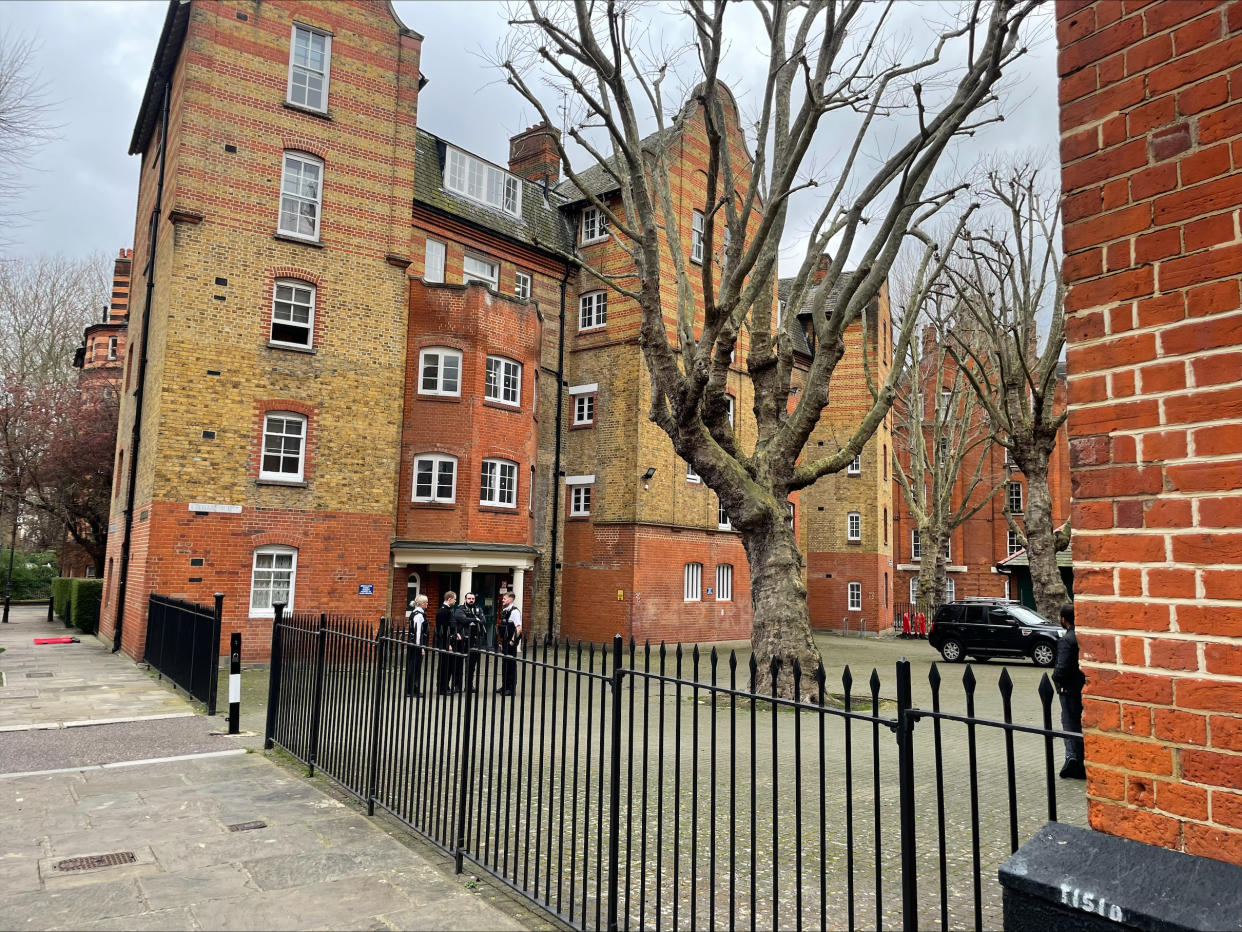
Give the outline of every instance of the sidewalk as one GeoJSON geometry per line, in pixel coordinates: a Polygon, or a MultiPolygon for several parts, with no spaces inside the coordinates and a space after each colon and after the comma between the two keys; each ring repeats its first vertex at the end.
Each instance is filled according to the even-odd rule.
{"type": "Polygon", "coordinates": [[[32,638],[59,635],[65,629],[45,623],[46,610],[20,608],[0,631],[0,674],[0,814],[0,930],[83,929],[544,929],[553,927],[490,884],[454,874],[450,860],[379,817],[371,819],[326,780],[307,780],[299,767],[237,745],[236,739],[208,734],[222,728],[223,719],[198,715],[183,697],[93,637],[74,645],[34,647],[32,638]],[[110,854],[109,864],[65,862],[110,854]]]}

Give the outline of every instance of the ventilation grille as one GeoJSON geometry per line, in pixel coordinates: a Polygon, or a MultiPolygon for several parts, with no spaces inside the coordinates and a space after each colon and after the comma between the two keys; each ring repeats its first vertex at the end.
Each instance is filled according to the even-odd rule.
{"type": "Polygon", "coordinates": [[[267,824],[263,821],[251,821],[229,825],[227,829],[231,832],[238,832],[254,830],[266,828],[267,824]]]}

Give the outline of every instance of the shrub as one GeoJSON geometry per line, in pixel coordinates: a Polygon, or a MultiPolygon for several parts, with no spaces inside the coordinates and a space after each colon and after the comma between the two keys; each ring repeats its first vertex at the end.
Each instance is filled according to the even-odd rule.
{"type": "Polygon", "coordinates": [[[51,585],[51,595],[53,603],[53,609],[56,616],[62,619],[69,619],[72,578],[59,577],[52,580],[51,585]]]}
{"type": "Polygon", "coordinates": [[[81,631],[92,634],[97,631],[102,593],[102,581],[95,578],[74,578],[71,582],[70,612],[69,621],[81,631]]]}
{"type": "MultiPolygon", "coordinates": [[[[56,555],[48,552],[24,553],[18,550],[14,556],[13,566],[12,597],[15,601],[21,601],[42,599],[48,597],[50,581],[56,576],[56,555]]],[[[9,551],[5,549],[0,549],[0,595],[4,592],[8,582],[9,551]]]]}

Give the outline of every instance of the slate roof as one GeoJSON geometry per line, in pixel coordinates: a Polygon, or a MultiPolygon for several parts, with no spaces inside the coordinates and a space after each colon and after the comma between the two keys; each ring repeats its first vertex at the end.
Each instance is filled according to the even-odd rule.
{"type": "Polygon", "coordinates": [[[567,202],[554,190],[547,190],[541,183],[522,180],[522,217],[517,217],[446,190],[442,182],[448,142],[420,128],[416,137],[414,196],[416,202],[439,212],[451,215],[519,242],[549,252],[574,250],[573,228],[559,209],[567,202]]]}
{"type": "MultiPolygon", "coordinates": [[[[996,568],[1001,572],[1009,572],[1012,567],[1029,567],[1029,556],[1025,548],[1018,551],[1013,555],[996,564],[996,568]]],[[[1072,557],[1072,546],[1056,553],[1056,563],[1059,568],[1072,568],[1073,564],[1072,557]]]]}
{"type": "MultiPolygon", "coordinates": [[[[596,163],[578,172],[579,179],[586,190],[597,196],[619,190],[617,182],[600,163],[596,163]]],[[[583,191],[569,179],[565,178],[556,185],[554,190],[564,198],[567,205],[587,199],[583,191]]],[[[644,150],[654,148],[656,143],[666,144],[679,132],[675,127],[671,126],[644,137],[640,144],[644,150]]],[[[619,156],[614,155],[605,160],[619,174],[617,168],[620,163],[619,156]]]]}
{"type": "MultiPolygon", "coordinates": [[[[792,326],[790,331],[795,351],[808,356],[814,355],[808,342],[804,326],[792,326]]],[[[846,271],[839,277],[827,299],[826,308],[831,308],[855,273],[846,271]]],[[[812,303],[821,284],[808,290],[801,309],[797,313],[797,318],[800,324],[811,316],[812,303]]],[[[786,301],[794,286],[795,278],[778,279],[778,299],[782,302],[786,301]]]]}

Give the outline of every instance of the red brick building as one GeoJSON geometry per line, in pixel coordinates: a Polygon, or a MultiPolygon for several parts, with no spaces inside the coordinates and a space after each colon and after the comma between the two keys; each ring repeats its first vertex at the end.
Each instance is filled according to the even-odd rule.
{"type": "MultiPolygon", "coordinates": [[[[143,653],[146,594],[158,592],[205,602],[224,592],[224,631],[243,630],[248,660],[264,656],[275,603],[370,617],[400,613],[413,594],[475,591],[490,614],[502,589],[514,588],[529,628],[600,641],[614,635],[685,641],[750,636],[751,609],[745,552],[719,503],[648,417],[650,383],[639,348],[639,307],[603,290],[568,255],[610,270],[631,263],[580,189],[562,180],[551,128],[536,125],[510,139],[508,164],[492,162],[416,125],[422,37],[402,24],[387,3],[172,2],[130,148],[142,157],[134,256],[140,275],[134,307],[101,629],[134,657],[143,653]]],[[[877,618],[887,600],[891,557],[875,543],[887,529],[889,484],[877,480],[888,447],[885,439],[863,454],[863,474],[829,479],[792,500],[794,526],[809,541],[837,481],[857,492],[869,536],[816,550],[814,573],[841,562],[830,591],[814,586],[822,620],[877,618]]],[[[707,142],[702,118],[692,110],[676,135],[667,137],[682,229],[692,230],[704,195],[707,142]]],[[[753,443],[755,429],[744,336],[728,381],[740,440],[753,443]]],[[[865,325],[875,347],[891,339],[885,301],[865,325]]],[[[579,175],[597,197],[618,197],[597,167],[579,175]]],[[[742,165],[743,138],[734,109],[729,129],[742,165]]],[[[717,261],[692,242],[690,262],[717,261]]],[[[833,514],[835,533],[844,539],[846,516],[833,514]]],[[[818,443],[840,440],[827,423],[818,443]]]]}

